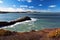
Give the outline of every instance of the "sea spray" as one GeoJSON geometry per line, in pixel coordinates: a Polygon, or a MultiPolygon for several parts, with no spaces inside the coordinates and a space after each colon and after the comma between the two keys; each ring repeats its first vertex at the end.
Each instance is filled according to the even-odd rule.
{"type": "Polygon", "coordinates": [[[35,28],[36,28],[34,24],[34,22],[38,20],[39,19],[31,18],[33,20],[30,20],[22,22],[15,23],[15,24],[10,26],[6,26],[1,28],[0,29],[5,29],[13,31],[21,31],[19,32],[23,31],[22,32],[33,30],[35,28]]]}

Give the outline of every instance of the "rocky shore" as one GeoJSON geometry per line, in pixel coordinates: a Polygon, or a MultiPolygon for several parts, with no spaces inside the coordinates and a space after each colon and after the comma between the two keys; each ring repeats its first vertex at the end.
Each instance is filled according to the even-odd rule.
{"type": "Polygon", "coordinates": [[[60,40],[60,28],[56,28],[52,29],[45,29],[37,31],[33,30],[32,30],[29,32],[18,32],[6,30],[0,29],[0,40],[60,40]]]}
{"type": "Polygon", "coordinates": [[[9,22],[4,21],[0,21],[0,27],[9,26],[14,24],[18,22],[23,22],[24,21],[31,20],[31,18],[27,16],[21,18],[14,20],[13,20],[9,22]]]}

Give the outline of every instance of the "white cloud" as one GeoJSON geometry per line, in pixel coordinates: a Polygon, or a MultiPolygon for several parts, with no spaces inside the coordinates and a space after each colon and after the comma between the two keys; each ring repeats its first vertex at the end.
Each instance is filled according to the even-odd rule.
{"type": "Polygon", "coordinates": [[[1,6],[0,11],[15,11],[15,9],[11,7],[7,8],[2,8],[1,6]]]}
{"type": "Polygon", "coordinates": [[[16,7],[16,5],[11,5],[14,7],[16,7]]]}
{"type": "Polygon", "coordinates": [[[21,8],[14,8],[10,7],[8,8],[4,8],[0,7],[0,11],[12,12],[16,12],[19,11],[17,12],[22,11],[24,10],[21,8]]]}
{"type": "Polygon", "coordinates": [[[20,5],[20,8],[34,8],[34,6],[22,5],[20,5]]]}
{"type": "Polygon", "coordinates": [[[44,6],[41,4],[39,4],[39,6],[44,6]]]}
{"type": "Polygon", "coordinates": [[[20,1],[22,0],[17,0],[20,1]]]}
{"type": "Polygon", "coordinates": [[[53,8],[57,6],[55,5],[50,5],[49,7],[53,8]]]}
{"type": "Polygon", "coordinates": [[[24,2],[28,0],[18,0],[20,3],[20,1],[24,2]]]}
{"type": "Polygon", "coordinates": [[[27,6],[29,5],[20,5],[20,7],[25,8],[29,7],[27,6]]]}
{"type": "Polygon", "coordinates": [[[11,12],[18,12],[29,11],[34,12],[32,11],[43,12],[52,12],[49,10],[34,10],[30,9],[18,8],[11,8],[13,7],[6,8],[0,7],[0,11],[11,12]]]}
{"type": "Polygon", "coordinates": [[[0,3],[4,3],[2,2],[4,1],[0,0],[0,3]]]}
{"type": "Polygon", "coordinates": [[[34,6],[29,6],[29,8],[34,8],[34,6]]]}
{"type": "Polygon", "coordinates": [[[31,0],[25,0],[30,3],[31,2],[33,1],[31,0]]]}
{"type": "Polygon", "coordinates": [[[25,2],[24,1],[30,2],[29,3],[33,1],[31,0],[18,0],[19,2],[21,1],[25,2]]]}
{"type": "Polygon", "coordinates": [[[16,11],[18,12],[25,11],[24,8],[17,8],[16,11]]]}

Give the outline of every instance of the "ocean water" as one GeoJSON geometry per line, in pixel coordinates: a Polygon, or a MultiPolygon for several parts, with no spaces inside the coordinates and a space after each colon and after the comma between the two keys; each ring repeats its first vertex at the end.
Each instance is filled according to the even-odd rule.
{"type": "Polygon", "coordinates": [[[40,30],[48,28],[60,28],[60,13],[10,13],[2,14],[1,12],[0,17],[0,21],[9,21],[17,19],[25,16],[29,16],[32,20],[21,22],[19,22],[13,25],[9,26],[2,27],[1,29],[4,29],[14,31],[24,32],[32,30],[40,30]]]}

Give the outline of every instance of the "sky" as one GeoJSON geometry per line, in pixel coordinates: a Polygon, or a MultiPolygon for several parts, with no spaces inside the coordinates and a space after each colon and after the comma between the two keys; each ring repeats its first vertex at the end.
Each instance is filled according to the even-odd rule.
{"type": "Polygon", "coordinates": [[[60,0],[0,0],[0,11],[20,11],[31,10],[35,10],[45,12],[45,11],[48,12],[59,12],[60,10],[60,0]]]}

